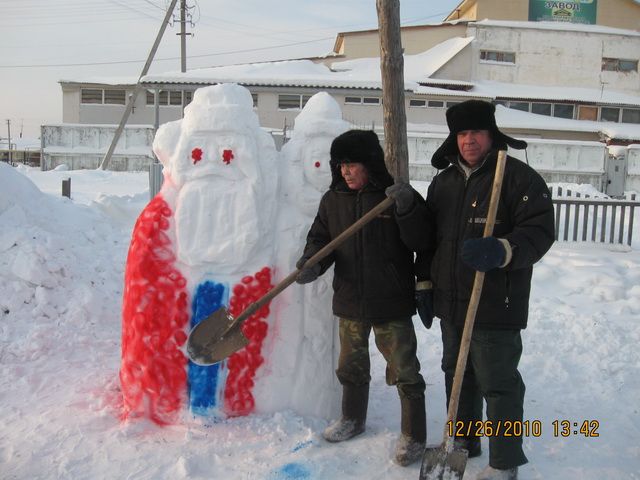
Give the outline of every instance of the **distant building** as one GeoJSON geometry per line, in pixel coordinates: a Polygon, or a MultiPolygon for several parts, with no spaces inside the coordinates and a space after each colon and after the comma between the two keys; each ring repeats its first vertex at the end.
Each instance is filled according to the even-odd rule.
{"type": "MultiPolygon", "coordinates": [[[[618,129],[624,140],[640,142],[640,3],[633,0],[616,0],[584,2],[545,2],[541,0],[464,0],[447,16],[444,24],[402,27],[402,38],[405,55],[405,91],[407,118],[410,125],[444,126],[446,107],[469,98],[484,99],[509,108],[548,117],[545,129],[503,125],[512,134],[537,138],[580,140],[602,140],[602,124],[617,123],[628,128],[618,129]],[[528,21],[536,15],[540,18],[560,18],[564,21],[528,21]],[[556,4],[569,8],[569,17],[552,6],[556,4]],[[562,119],[562,129],[555,128],[555,119],[562,119]],[[573,129],[564,120],[577,120],[573,129]],[[573,10],[566,6],[575,3],[573,10]]],[[[338,33],[332,54],[318,58],[228,66],[148,75],[140,82],[146,91],[139,96],[128,123],[155,125],[180,118],[183,104],[188,104],[195,88],[225,82],[241,83],[252,92],[257,113],[264,128],[288,129],[308,98],[318,91],[327,91],[340,103],[346,120],[363,127],[382,127],[381,85],[378,60],[379,42],[377,30],[338,33]]],[[[119,122],[128,96],[133,90],[133,81],[96,81],[61,81],[63,96],[63,122],[78,124],[114,124],[119,122]]]]}
{"type": "Polygon", "coordinates": [[[10,146],[6,138],[0,140],[0,161],[6,162],[10,162],[13,164],[21,164],[33,166],[39,166],[41,159],[41,146],[40,141],[36,139],[16,138],[12,137],[10,146]]]}

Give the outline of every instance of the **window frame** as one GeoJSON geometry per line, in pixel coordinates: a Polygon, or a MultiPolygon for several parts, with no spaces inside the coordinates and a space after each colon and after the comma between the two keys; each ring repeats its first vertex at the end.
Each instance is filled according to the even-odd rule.
{"type": "Polygon", "coordinates": [[[312,96],[308,94],[295,94],[279,93],[278,96],[278,111],[298,110],[302,110],[308,101],[312,96]],[[281,97],[285,96],[292,97],[298,97],[298,107],[281,107],[281,97]]]}
{"type": "Polygon", "coordinates": [[[491,63],[503,64],[514,65],[516,64],[516,52],[493,50],[488,50],[480,49],[480,62],[491,63]]]}

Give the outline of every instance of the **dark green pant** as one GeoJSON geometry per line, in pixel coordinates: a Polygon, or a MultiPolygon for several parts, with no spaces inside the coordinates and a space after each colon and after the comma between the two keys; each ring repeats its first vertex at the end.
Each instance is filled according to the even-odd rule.
{"type": "Polygon", "coordinates": [[[341,318],[339,332],[341,346],[338,367],[336,373],[341,385],[364,385],[370,382],[369,336],[372,328],[374,332],[376,345],[386,360],[386,384],[391,385],[396,385],[400,396],[404,398],[423,398],[425,389],[425,383],[420,373],[420,365],[416,355],[417,345],[413,324],[409,318],[392,321],[377,325],[373,325],[366,321],[358,321],[341,318]]]}
{"type": "MultiPolygon", "coordinates": [[[[525,386],[517,367],[522,353],[522,344],[520,330],[493,330],[476,328],[473,332],[468,359],[463,381],[457,419],[464,422],[482,422],[483,397],[487,404],[486,418],[495,426],[499,420],[503,426],[505,421],[521,422],[523,418],[523,409],[525,386]]],[[[490,435],[489,440],[490,451],[489,464],[494,468],[505,469],[528,463],[522,448],[522,437],[513,436],[509,437],[490,435]]],[[[445,374],[447,405],[448,407],[462,334],[462,329],[443,319],[441,323],[443,346],[442,370],[445,374]]]]}

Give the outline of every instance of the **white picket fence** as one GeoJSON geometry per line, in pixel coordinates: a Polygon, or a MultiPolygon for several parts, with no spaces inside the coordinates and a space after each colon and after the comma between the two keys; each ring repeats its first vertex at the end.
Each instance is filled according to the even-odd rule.
{"type": "Polygon", "coordinates": [[[604,195],[602,197],[586,195],[557,187],[552,189],[553,202],[555,211],[556,240],[579,242],[577,241],[617,244],[625,244],[631,246],[633,238],[634,219],[637,212],[635,207],[640,207],[640,202],[636,201],[635,193],[624,199],[611,199],[604,195]]]}

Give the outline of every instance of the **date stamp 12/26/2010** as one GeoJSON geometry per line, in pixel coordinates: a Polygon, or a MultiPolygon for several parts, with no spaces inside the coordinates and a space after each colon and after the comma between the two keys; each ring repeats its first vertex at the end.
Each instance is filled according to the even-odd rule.
{"type": "MultiPolygon", "coordinates": [[[[543,433],[543,422],[539,420],[508,420],[492,421],[488,420],[478,421],[459,421],[454,422],[447,422],[448,436],[463,437],[541,437],[543,433]]],[[[551,422],[553,437],[565,437],[580,436],[586,438],[594,438],[599,437],[600,422],[596,420],[581,420],[575,421],[564,419],[556,419],[551,422]]]]}

